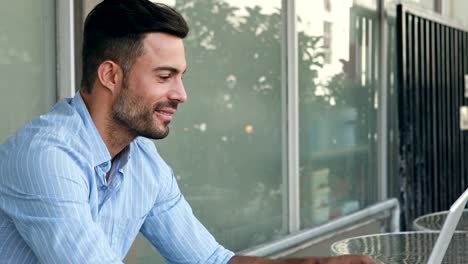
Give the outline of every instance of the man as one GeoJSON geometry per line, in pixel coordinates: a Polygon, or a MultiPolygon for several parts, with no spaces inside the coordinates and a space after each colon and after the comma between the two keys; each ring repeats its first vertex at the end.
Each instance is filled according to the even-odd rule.
{"type": "MultiPolygon", "coordinates": [[[[185,20],[171,8],[145,0],[106,0],[94,8],[85,20],[83,54],[83,76],[81,90],[75,97],[59,101],[50,112],[29,122],[6,141],[0,148],[0,262],[6,263],[121,263],[139,231],[156,247],[169,263],[273,263],[269,259],[239,256],[219,245],[196,218],[179,190],[171,169],[159,155],[152,141],[146,138],[161,139],[169,135],[168,125],[176,112],[179,104],[185,102],[187,97],[182,81],[182,76],[186,69],[183,40],[189,31],[185,20]]],[[[346,256],[335,258],[316,258],[284,260],[283,263],[373,263],[369,258],[358,256],[346,256]]]]}

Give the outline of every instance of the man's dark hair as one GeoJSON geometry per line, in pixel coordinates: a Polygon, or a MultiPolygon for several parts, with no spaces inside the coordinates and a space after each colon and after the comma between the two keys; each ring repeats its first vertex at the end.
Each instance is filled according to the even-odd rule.
{"type": "Polygon", "coordinates": [[[167,33],[184,39],[187,36],[189,29],[185,19],[176,11],[172,8],[163,4],[159,4],[153,3],[147,0],[104,0],[93,9],[88,15],[85,21],[83,42],[82,59],[83,75],[81,83],[82,88],[87,92],[91,92],[95,81],[97,77],[97,70],[100,64],[106,60],[113,60],[121,66],[125,76],[129,71],[134,62],[143,52],[143,41],[145,34],[153,32],[167,33]]]}

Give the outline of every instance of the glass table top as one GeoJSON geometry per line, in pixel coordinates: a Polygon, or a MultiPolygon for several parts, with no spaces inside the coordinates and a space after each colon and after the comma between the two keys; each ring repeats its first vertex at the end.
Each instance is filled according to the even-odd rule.
{"type": "MultiPolygon", "coordinates": [[[[403,232],[399,233],[394,233],[378,234],[351,238],[342,240],[334,243],[331,247],[332,255],[357,254],[368,255],[386,264],[426,264],[429,258],[430,254],[438,236],[438,232],[403,232]]],[[[453,264],[468,263],[468,233],[459,232],[454,234],[446,253],[442,263],[453,264]]]]}
{"type": "MultiPolygon", "coordinates": [[[[416,231],[436,231],[441,230],[447,216],[448,211],[444,211],[442,212],[438,212],[429,214],[416,218],[413,222],[413,226],[416,231]]],[[[463,212],[459,222],[456,228],[457,231],[463,231],[468,232],[468,210],[465,209],[463,212]]]]}

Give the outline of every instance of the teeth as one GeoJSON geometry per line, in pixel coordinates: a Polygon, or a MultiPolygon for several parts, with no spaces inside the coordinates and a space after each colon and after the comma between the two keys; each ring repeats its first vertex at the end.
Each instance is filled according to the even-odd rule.
{"type": "Polygon", "coordinates": [[[167,116],[172,116],[172,114],[165,112],[161,111],[157,111],[161,114],[167,116]]]}

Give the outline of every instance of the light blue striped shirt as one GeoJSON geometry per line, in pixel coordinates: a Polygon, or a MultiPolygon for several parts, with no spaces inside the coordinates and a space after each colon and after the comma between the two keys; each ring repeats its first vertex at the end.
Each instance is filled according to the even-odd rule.
{"type": "Polygon", "coordinates": [[[73,98],[59,101],[49,113],[34,119],[21,128],[0,147],[0,263],[121,263],[139,231],[156,247],[169,263],[227,263],[234,254],[217,243],[213,237],[194,216],[190,207],[180,192],[171,169],[159,155],[152,141],[138,137],[114,159],[109,181],[104,178],[111,167],[111,157],[91,118],[79,93],[73,98]]]}

